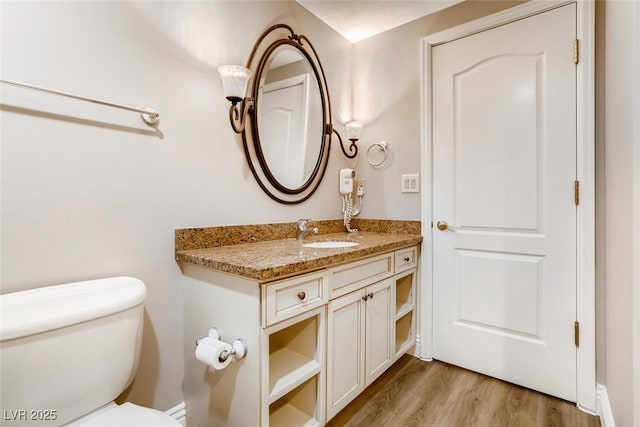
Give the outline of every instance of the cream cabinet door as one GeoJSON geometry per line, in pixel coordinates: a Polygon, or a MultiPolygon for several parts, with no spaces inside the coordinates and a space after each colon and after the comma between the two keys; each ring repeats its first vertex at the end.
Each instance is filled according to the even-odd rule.
{"type": "Polygon", "coordinates": [[[368,287],[365,290],[366,295],[365,312],[366,321],[365,334],[366,335],[365,346],[366,350],[365,355],[366,376],[365,385],[368,386],[391,365],[393,358],[391,333],[393,321],[392,298],[392,289],[393,279],[388,279],[368,287]]]}
{"type": "Polygon", "coordinates": [[[330,302],[328,306],[327,385],[327,420],[331,419],[391,365],[393,358],[392,330],[393,326],[393,279],[388,279],[354,292],[330,302]]]}
{"type": "Polygon", "coordinates": [[[328,326],[327,355],[327,421],[333,417],[365,388],[365,360],[364,356],[365,348],[365,326],[366,294],[364,289],[346,295],[329,303],[327,317],[328,326]]]}

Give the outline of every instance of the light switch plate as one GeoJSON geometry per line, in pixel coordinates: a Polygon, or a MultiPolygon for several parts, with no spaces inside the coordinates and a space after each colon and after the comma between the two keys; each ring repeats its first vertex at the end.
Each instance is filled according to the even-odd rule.
{"type": "Polygon", "coordinates": [[[419,186],[419,174],[403,174],[401,177],[401,193],[420,193],[419,186]]]}

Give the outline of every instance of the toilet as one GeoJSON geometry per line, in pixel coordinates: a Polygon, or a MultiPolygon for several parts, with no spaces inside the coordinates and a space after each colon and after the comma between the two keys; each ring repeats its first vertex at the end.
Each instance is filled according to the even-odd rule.
{"type": "Polygon", "coordinates": [[[113,400],[132,383],[138,364],[142,339],[144,301],[146,296],[146,287],[140,280],[129,277],[110,278],[65,284],[0,295],[0,413],[2,426],[54,426],[67,425],[77,427],[173,427],[182,425],[164,412],[128,403],[116,405],[113,400]]]}

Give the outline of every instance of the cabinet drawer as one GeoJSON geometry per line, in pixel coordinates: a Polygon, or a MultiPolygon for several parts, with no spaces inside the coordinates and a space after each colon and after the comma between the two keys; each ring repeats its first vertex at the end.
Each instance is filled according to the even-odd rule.
{"type": "Polygon", "coordinates": [[[403,272],[416,266],[417,256],[417,245],[412,247],[398,250],[395,253],[395,273],[403,272]]]}
{"type": "Polygon", "coordinates": [[[383,279],[391,276],[394,272],[394,252],[385,254],[365,259],[329,269],[330,289],[330,299],[344,295],[352,291],[376,282],[383,279]]]}
{"type": "Polygon", "coordinates": [[[289,318],[316,307],[323,305],[328,301],[327,294],[328,281],[326,272],[320,272],[307,274],[302,276],[277,282],[262,285],[262,297],[263,301],[262,308],[263,325],[268,326],[289,318]]]}

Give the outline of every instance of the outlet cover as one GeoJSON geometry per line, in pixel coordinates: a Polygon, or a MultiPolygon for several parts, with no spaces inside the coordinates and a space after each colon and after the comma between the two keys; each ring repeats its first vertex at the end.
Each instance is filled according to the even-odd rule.
{"type": "Polygon", "coordinates": [[[419,174],[403,174],[401,177],[401,193],[420,193],[419,186],[419,174]]]}

